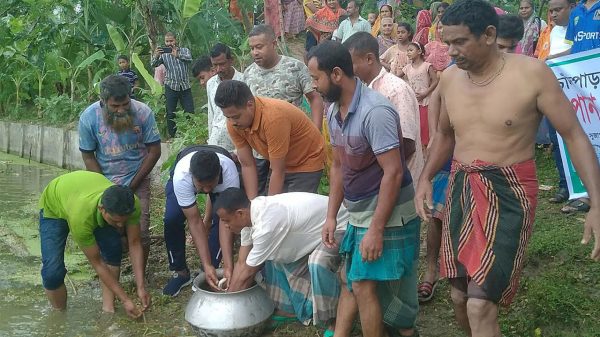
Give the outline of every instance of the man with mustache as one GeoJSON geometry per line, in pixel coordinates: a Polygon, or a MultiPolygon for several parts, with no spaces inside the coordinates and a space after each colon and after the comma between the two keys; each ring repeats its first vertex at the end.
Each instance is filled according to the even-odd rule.
{"type": "Polygon", "coordinates": [[[442,18],[444,40],[449,46],[449,53],[456,65],[448,68],[442,73],[439,88],[442,103],[439,119],[427,161],[418,183],[415,198],[415,205],[420,216],[428,221],[431,217],[432,203],[432,179],[450,157],[454,159],[449,183],[445,219],[443,224],[440,264],[440,275],[449,279],[456,320],[470,337],[500,337],[501,333],[498,321],[499,305],[509,305],[515,296],[524,262],[524,255],[532,230],[537,202],[537,185],[534,146],[536,132],[541,119],[545,115],[563,138],[591,199],[591,208],[586,218],[582,243],[588,243],[595,235],[595,244],[590,257],[600,261],[600,168],[592,146],[578,121],[572,105],[565,96],[552,71],[542,61],[522,55],[504,53],[499,50],[497,43],[498,16],[491,5],[483,0],[460,0],[449,7],[442,18]]]}
{"type": "Polygon", "coordinates": [[[234,152],[235,148],[228,133],[226,123],[226,119],[219,107],[215,105],[215,97],[217,88],[222,81],[234,79],[240,81],[243,79],[243,73],[236,70],[233,66],[233,57],[230,49],[227,45],[220,43],[215,44],[210,52],[210,59],[215,71],[217,75],[210,78],[207,83],[208,109],[208,137],[207,144],[212,145],[216,145],[226,149],[230,152],[234,152]]]}
{"type": "Polygon", "coordinates": [[[149,234],[150,173],[161,155],[160,137],[153,113],[147,105],[128,97],[131,89],[127,79],[117,75],[109,75],[100,84],[100,100],[89,106],[82,114],[79,121],[79,147],[87,170],[100,173],[116,184],[129,186],[140,199],[141,209],[140,225],[145,267],[150,245],[149,234]]]}

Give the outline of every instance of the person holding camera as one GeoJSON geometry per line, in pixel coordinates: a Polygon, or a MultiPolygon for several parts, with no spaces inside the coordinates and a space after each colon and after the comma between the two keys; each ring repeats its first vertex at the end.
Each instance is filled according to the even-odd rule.
{"type": "Polygon", "coordinates": [[[174,117],[178,101],[180,102],[185,112],[190,113],[194,113],[194,106],[190,83],[188,75],[188,68],[192,60],[191,51],[187,48],[178,46],[175,34],[168,31],[165,35],[165,46],[156,48],[152,58],[152,66],[157,67],[163,64],[166,69],[166,74],[164,83],[166,102],[167,125],[169,136],[174,138],[176,131],[176,127],[174,117]]]}

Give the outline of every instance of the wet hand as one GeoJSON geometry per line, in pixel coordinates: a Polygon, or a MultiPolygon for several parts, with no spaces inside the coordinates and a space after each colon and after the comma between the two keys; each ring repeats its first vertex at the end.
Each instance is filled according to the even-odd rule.
{"type": "Polygon", "coordinates": [[[583,238],[581,242],[583,244],[588,244],[593,235],[594,238],[594,247],[591,254],[591,258],[596,261],[600,261],[600,210],[596,207],[592,207],[588,213],[585,221],[583,238]]]}
{"type": "Polygon", "coordinates": [[[380,258],[382,254],[383,248],[383,230],[377,230],[370,228],[365,235],[362,240],[359,247],[363,261],[370,262],[374,261],[380,258]]]}
{"type": "Polygon", "coordinates": [[[148,309],[150,307],[151,303],[151,297],[149,293],[144,289],[146,288],[142,288],[137,290],[137,294],[139,299],[140,299],[142,306],[142,311],[144,311],[148,309]]]}
{"type": "Polygon", "coordinates": [[[219,291],[218,282],[219,280],[217,276],[215,268],[212,266],[206,266],[204,272],[205,270],[205,276],[207,284],[214,290],[219,291]]]}
{"type": "Polygon", "coordinates": [[[132,300],[127,300],[127,301],[123,303],[124,310],[125,310],[128,316],[134,319],[138,318],[142,315],[142,311],[138,308],[138,306],[134,304],[132,300]]]}
{"type": "Polygon", "coordinates": [[[417,213],[422,220],[429,222],[432,217],[433,206],[432,195],[432,185],[430,181],[425,180],[421,179],[418,183],[416,191],[414,200],[417,213]]]}
{"type": "Polygon", "coordinates": [[[334,248],[338,245],[337,244],[334,237],[334,233],[337,226],[337,221],[334,219],[327,219],[322,229],[322,241],[324,245],[328,248],[334,248]]]}

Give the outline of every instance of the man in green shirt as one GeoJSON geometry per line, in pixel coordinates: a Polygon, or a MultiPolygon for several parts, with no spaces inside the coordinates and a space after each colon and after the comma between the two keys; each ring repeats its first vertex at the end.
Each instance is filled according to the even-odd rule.
{"type": "Polygon", "coordinates": [[[140,203],[129,187],[114,184],[101,174],[87,171],[76,171],[58,177],[51,181],[44,190],[39,202],[40,212],[40,231],[42,262],[42,281],[51,305],[60,311],[66,309],[67,295],[64,279],[66,272],[64,261],[64,253],[67,236],[70,232],[73,239],[82,250],[97,273],[102,284],[103,311],[114,312],[114,300],[115,296],[122,302],[125,310],[130,317],[137,318],[150,305],[151,299],[144,286],[143,261],[143,253],[140,238],[140,203]],[[122,253],[121,234],[126,234],[137,288],[137,293],[143,308],[136,306],[119,284],[120,266],[122,253]]]}

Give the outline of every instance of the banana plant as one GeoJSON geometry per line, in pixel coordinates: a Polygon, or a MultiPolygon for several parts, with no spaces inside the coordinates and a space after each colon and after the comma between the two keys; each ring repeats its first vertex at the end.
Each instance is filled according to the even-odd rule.
{"type": "Polygon", "coordinates": [[[74,102],[75,95],[76,81],[78,76],[82,70],[84,70],[93,63],[100,60],[104,60],[105,56],[103,51],[100,50],[89,56],[78,65],[74,67],[70,61],[63,57],[59,57],[68,64],[67,68],[71,70],[70,79],[71,92],[70,94],[71,102],[74,102]]]}

